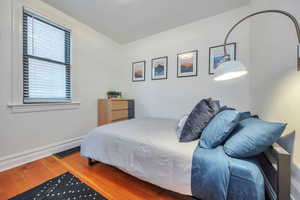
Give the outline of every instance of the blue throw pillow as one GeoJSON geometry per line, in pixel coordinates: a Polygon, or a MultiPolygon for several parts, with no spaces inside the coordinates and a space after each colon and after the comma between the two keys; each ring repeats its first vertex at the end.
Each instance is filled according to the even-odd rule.
{"type": "Polygon", "coordinates": [[[224,146],[224,150],[226,154],[232,157],[238,158],[242,158],[251,157],[259,154],[265,151],[270,146],[277,141],[283,132],[287,124],[281,123],[273,123],[253,118],[249,118],[240,122],[232,135],[226,142],[224,146]]]}
{"type": "Polygon", "coordinates": [[[218,113],[220,108],[219,103],[218,101],[213,101],[213,100],[209,98],[210,99],[204,99],[202,100],[197,104],[189,115],[181,131],[181,133],[176,134],[180,135],[179,142],[189,142],[200,138],[200,136],[203,130],[208,124],[211,119],[218,113]]]}
{"type": "MultiPolygon", "coordinates": [[[[252,115],[251,112],[247,111],[248,112],[241,112],[240,115],[240,121],[250,118],[260,118],[256,115],[252,115]]],[[[237,110],[231,107],[225,106],[224,106],[222,107],[221,107],[219,112],[221,112],[227,110],[237,110]]]]}
{"type": "Polygon", "coordinates": [[[223,143],[226,139],[232,132],[239,122],[239,118],[240,114],[238,111],[232,110],[226,110],[224,111],[219,113],[215,116],[204,130],[200,138],[200,147],[205,148],[214,148],[223,143]]]}

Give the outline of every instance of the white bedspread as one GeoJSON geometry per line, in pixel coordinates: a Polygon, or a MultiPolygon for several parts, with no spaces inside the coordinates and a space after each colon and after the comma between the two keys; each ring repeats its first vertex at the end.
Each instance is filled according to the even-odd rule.
{"type": "Polygon", "coordinates": [[[197,145],[198,141],[187,143],[178,143],[176,136],[176,130],[177,122],[176,120],[153,118],[146,118],[142,119],[135,119],[111,124],[99,127],[91,131],[81,146],[81,155],[85,156],[116,167],[136,177],[169,190],[183,194],[191,195],[191,173],[193,152],[197,145]]]}

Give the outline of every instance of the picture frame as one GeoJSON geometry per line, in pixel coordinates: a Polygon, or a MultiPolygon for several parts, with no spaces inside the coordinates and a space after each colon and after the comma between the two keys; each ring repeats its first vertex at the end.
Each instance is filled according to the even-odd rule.
{"type": "Polygon", "coordinates": [[[189,77],[198,76],[198,50],[192,50],[194,51],[189,51],[177,54],[177,78],[189,77]]]}
{"type": "Polygon", "coordinates": [[[168,77],[168,57],[166,56],[163,57],[153,58],[151,64],[151,79],[154,80],[160,80],[167,79],[168,77]]]}
{"type": "MultiPolygon", "coordinates": [[[[222,61],[224,58],[224,45],[217,45],[219,46],[214,46],[209,48],[209,71],[208,69],[209,75],[214,75],[215,72],[219,65],[222,61]]],[[[234,42],[226,45],[227,51],[230,56],[230,60],[236,60],[236,42],[234,42]]]]}
{"type": "Polygon", "coordinates": [[[132,82],[139,82],[147,80],[145,78],[146,62],[144,59],[143,61],[133,62],[132,65],[132,82]]]}

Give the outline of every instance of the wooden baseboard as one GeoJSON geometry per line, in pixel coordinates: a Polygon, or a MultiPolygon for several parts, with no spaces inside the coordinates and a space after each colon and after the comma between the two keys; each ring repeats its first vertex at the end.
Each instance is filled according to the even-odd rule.
{"type": "Polygon", "coordinates": [[[48,156],[54,154],[80,145],[84,137],[82,136],[78,137],[64,141],[55,143],[42,147],[37,148],[19,153],[7,156],[0,158],[0,172],[19,166],[28,163],[48,156]]]}

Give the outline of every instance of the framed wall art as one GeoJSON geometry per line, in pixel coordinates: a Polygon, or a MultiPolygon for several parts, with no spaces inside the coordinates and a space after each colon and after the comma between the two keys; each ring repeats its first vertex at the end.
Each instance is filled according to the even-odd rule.
{"type": "Polygon", "coordinates": [[[198,66],[198,50],[194,50],[192,51],[186,52],[178,54],[177,55],[177,77],[179,78],[184,77],[188,77],[197,76],[198,66]]]}
{"type": "Polygon", "coordinates": [[[146,65],[146,61],[140,61],[138,62],[133,62],[132,65],[132,81],[134,82],[145,81],[145,73],[146,65]]]}
{"type": "MultiPolygon", "coordinates": [[[[224,45],[220,45],[218,46],[210,47],[209,50],[209,74],[212,75],[213,75],[220,64],[221,63],[224,61],[224,45]]],[[[236,43],[231,43],[227,45],[226,44],[227,53],[229,54],[230,58],[230,60],[236,60],[236,43]]]]}
{"type": "Polygon", "coordinates": [[[168,57],[166,56],[162,57],[152,59],[152,65],[151,74],[152,80],[156,80],[167,79],[168,73],[168,57]]]}

